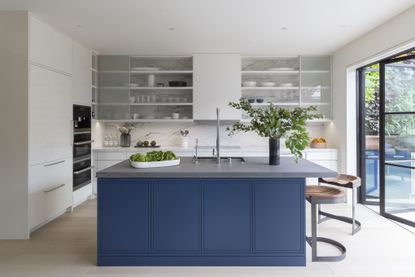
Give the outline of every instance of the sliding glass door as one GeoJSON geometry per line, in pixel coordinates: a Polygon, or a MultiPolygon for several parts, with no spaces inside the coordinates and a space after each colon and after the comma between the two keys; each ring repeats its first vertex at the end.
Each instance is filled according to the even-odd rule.
{"type": "Polygon", "coordinates": [[[366,66],[358,70],[359,86],[359,118],[358,127],[359,139],[358,143],[359,151],[358,155],[359,159],[358,163],[359,167],[358,174],[361,178],[362,184],[360,191],[360,202],[370,205],[379,205],[380,190],[379,169],[380,165],[379,154],[379,126],[380,106],[379,93],[380,95],[379,63],[366,66]]]}
{"type": "Polygon", "coordinates": [[[380,62],[380,118],[380,145],[379,150],[380,164],[379,168],[380,178],[380,210],[381,214],[387,217],[410,225],[415,226],[415,55],[405,55],[380,62]]]}

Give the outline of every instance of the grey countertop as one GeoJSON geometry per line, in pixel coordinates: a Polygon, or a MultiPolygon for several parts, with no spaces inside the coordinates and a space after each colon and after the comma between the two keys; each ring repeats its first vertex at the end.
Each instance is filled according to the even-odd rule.
{"type": "Polygon", "coordinates": [[[292,157],[281,157],[281,162],[279,166],[272,166],[268,165],[268,158],[250,157],[245,158],[245,164],[235,160],[230,164],[226,161],[222,161],[220,165],[214,160],[201,160],[198,164],[194,164],[191,157],[181,158],[181,162],[178,166],[144,169],[136,169],[131,167],[129,161],[126,160],[104,170],[97,172],[97,178],[294,178],[317,177],[333,177],[337,176],[337,172],[333,171],[309,161],[302,159],[301,158],[297,164],[292,157]]]}

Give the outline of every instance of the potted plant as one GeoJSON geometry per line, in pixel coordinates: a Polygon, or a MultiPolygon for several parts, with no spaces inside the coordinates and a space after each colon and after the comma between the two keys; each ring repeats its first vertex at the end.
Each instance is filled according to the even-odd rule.
{"type": "Polygon", "coordinates": [[[306,121],[311,119],[322,118],[322,115],[315,113],[317,109],[313,106],[305,107],[298,107],[291,110],[278,107],[271,103],[267,106],[263,108],[254,108],[250,102],[245,98],[241,98],[239,102],[230,102],[229,105],[236,109],[245,111],[250,118],[249,123],[238,122],[233,124],[228,130],[230,135],[234,134],[240,131],[247,132],[252,131],[263,137],[269,138],[269,165],[279,165],[280,161],[280,139],[284,137],[286,146],[294,156],[296,162],[302,156],[302,152],[308,144],[310,140],[306,127],[306,121]]]}

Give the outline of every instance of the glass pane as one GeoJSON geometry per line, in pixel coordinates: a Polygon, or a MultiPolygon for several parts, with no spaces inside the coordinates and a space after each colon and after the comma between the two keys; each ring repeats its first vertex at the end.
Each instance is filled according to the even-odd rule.
{"type": "Polygon", "coordinates": [[[390,114],[385,116],[385,162],[390,163],[400,164],[405,163],[415,158],[415,114],[390,114]]]}
{"type": "Polygon", "coordinates": [[[365,198],[369,201],[375,198],[376,200],[379,196],[380,191],[379,172],[379,109],[380,105],[379,90],[379,64],[375,64],[364,69],[363,81],[364,87],[364,121],[365,151],[364,156],[365,170],[364,174],[365,188],[365,198]]]}
{"type": "Polygon", "coordinates": [[[415,221],[415,170],[413,169],[397,167],[397,166],[385,165],[385,212],[411,221],[415,221]]]}
{"type": "Polygon", "coordinates": [[[415,111],[415,59],[411,59],[385,65],[385,112],[410,112],[415,111]]]}

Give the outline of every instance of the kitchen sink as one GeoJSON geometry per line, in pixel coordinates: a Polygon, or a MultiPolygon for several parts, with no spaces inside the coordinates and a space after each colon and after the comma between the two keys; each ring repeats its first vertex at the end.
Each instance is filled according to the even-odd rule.
{"type": "MultiPolygon", "coordinates": [[[[232,163],[234,161],[240,161],[238,162],[244,163],[246,162],[244,158],[242,157],[221,157],[221,162],[228,163],[232,163]]],[[[197,160],[200,161],[217,161],[217,158],[215,157],[198,157],[197,160]]]]}

